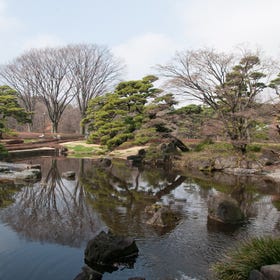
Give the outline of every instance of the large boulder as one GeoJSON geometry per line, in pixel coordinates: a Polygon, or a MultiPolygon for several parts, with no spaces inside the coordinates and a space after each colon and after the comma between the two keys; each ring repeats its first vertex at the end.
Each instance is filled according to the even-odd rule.
{"type": "Polygon", "coordinates": [[[212,193],[208,198],[208,218],[219,222],[232,224],[236,224],[241,222],[244,221],[244,215],[239,206],[237,201],[228,195],[218,192],[216,193],[212,193]]]}
{"type": "MultiPolygon", "coordinates": [[[[100,265],[109,266],[119,262],[125,262],[129,259],[137,256],[139,251],[135,242],[133,238],[118,236],[110,232],[106,233],[103,231],[93,239],[89,241],[85,250],[85,263],[94,268],[100,266],[100,265]]],[[[96,270],[100,271],[99,269],[96,270]]]]}
{"type": "Polygon", "coordinates": [[[253,269],[255,270],[253,270],[250,272],[248,280],[267,280],[264,276],[260,271],[253,269]]]}
{"type": "Polygon", "coordinates": [[[261,269],[261,273],[264,275],[265,279],[274,280],[279,280],[280,278],[280,264],[272,264],[274,265],[270,265],[262,266],[261,269]]]}

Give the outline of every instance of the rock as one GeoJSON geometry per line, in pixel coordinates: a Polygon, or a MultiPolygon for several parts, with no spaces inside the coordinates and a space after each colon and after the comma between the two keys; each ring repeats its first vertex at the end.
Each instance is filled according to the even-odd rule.
{"type": "Polygon", "coordinates": [[[41,165],[39,164],[30,164],[32,165],[28,165],[27,168],[30,169],[37,169],[41,170],[41,165]]]}
{"type": "Polygon", "coordinates": [[[145,278],[141,277],[133,277],[131,278],[127,279],[129,280],[145,280],[145,278]]]}
{"type": "Polygon", "coordinates": [[[109,158],[100,158],[98,162],[100,167],[106,168],[111,166],[112,164],[112,160],[109,158]]]}
{"type": "Polygon", "coordinates": [[[250,273],[248,280],[266,280],[266,279],[262,273],[260,271],[256,270],[252,270],[250,273]]]}
{"type": "Polygon", "coordinates": [[[133,164],[138,164],[142,163],[144,158],[145,158],[146,153],[145,149],[141,149],[139,150],[137,155],[132,155],[127,157],[128,162],[129,161],[132,161],[133,164]]]}
{"type": "Polygon", "coordinates": [[[236,224],[242,222],[244,219],[244,215],[239,206],[237,201],[228,195],[221,193],[217,193],[210,195],[208,198],[208,216],[209,218],[223,223],[236,224]]]}
{"type": "Polygon", "coordinates": [[[179,219],[178,215],[172,211],[169,207],[163,206],[159,206],[159,208],[157,204],[155,208],[154,206],[154,213],[152,208],[146,210],[147,213],[152,213],[153,215],[147,222],[147,224],[160,227],[165,227],[174,225],[179,219]]]}
{"type": "Polygon", "coordinates": [[[144,149],[140,149],[138,152],[138,156],[140,156],[144,157],[146,154],[146,150],[144,149]]]}
{"type": "Polygon", "coordinates": [[[138,249],[135,242],[132,238],[119,236],[115,235],[110,232],[106,233],[103,231],[93,239],[89,241],[85,250],[85,262],[92,267],[96,264],[99,265],[112,265],[117,262],[119,262],[134,256],[134,257],[138,255],[138,249]]]}
{"type": "Polygon", "coordinates": [[[66,156],[68,153],[68,148],[63,146],[59,149],[59,155],[66,156]]]}
{"type": "Polygon", "coordinates": [[[280,169],[275,169],[273,173],[266,174],[266,177],[277,183],[279,183],[280,181],[280,169]]]}
{"type": "Polygon", "coordinates": [[[262,155],[260,159],[261,163],[266,166],[269,166],[278,163],[280,159],[279,154],[280,153],[270,149],[262,149],[262,155]]]}
{"type": "Polygon", "coordinates": [[[202,171],[211,172],[215,170],[214,161],[211,159],[207,159],[209,160],[205,160],[200,163],[199,170],[202,171]]]}
{"type": "Polygon", "coordinates": [[[1,181],[4,180],[12,181],[16,180],[31,181],[35,181],[40,179],[41,177],[41,171],[39,167],[38,169],[38,165],[32,166],[34,165],[20,164],[15,164],[0,162],[0,177],[1,181]]]}
{"type": "Polygon", "coordinates": [[[223,170],[227,168],[235,168],[237,166],[238,162],[238,158],[234,156],[231,156],[227,157],[218,157],[214,159],[214,166],[215,170],[223,170]]]}
{"type": "Polygon", "coordinates": [[[82,268],[82,272],[75,277],[74,280],[101,280],[103,275],[100,273],[94,270],[87,266],[85,266],[82,268]]]}
{"type": "Polygon", "coordinates": [[[63,173],[62,172],[62,177],[69,180],[75,180],[76,174],[74,171],[68,171],[63,173]]]}
{"type": "Polygon", "coordinates": [[[280,278],[280,264],[272,264],[274,265],[270,265],[262,266],[261,269],[261,273],[264,275],[265,279],[274,280],[279,280],[280,278]]]}
{"type": "Polygon", "coordinates": [[[41,178],[41,171],[38,169],[29,169],[19,172],[14,172],[13,175],[16,178],[14,179],[18,179],[26,181],[32,181],[37,180],[41,178]]]}
{"type": "Polygon", "coordinates": [[[10,172],[9,168],[8,167],[4,167],[0,166],[0,173],[6,173],[10,172]]]}
{"type": "Polygon", "coordinates": [[[24,140],[20,139],[13,139],[5,141],[5,143],[10,145],[11,144],[20,144],[24,143],[24,140]]]}
{"type": "Polygon", "coordinates": [[[164,143],[160,146],[160,150],[164,153],[172,154],[177,152],[177,148],[173,140],[172,142],[168,143],[169,144],[164,143]]]}
{"type": "Polygon", "coordinates": [[[176,139],[174,139],[174,143],[176,146],[177,147],[183,152],[188,152],[190,149],[181,141],[177,138],[173,137],[176,139]]]}
{"type": "Polygon", "coordinates": [[[237,175],[247,175],[256,174],[260,173],[260,169],[248,168],[225,168],[224,171],[226,173],[237,175]]]}
{"type": "Polygon", "coordinates": [[[13,171],[21,171],[29,168],[29,165],[24,163],[12,163],[4,162],[0,162],[0,166],[1,168],[5,167],[8,168],[13,171]]]}

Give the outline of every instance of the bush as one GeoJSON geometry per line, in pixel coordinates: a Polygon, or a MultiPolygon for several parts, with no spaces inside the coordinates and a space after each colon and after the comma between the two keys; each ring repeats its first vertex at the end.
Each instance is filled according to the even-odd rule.
{"type": "Polygon", "coordinates": [[[259,270],[262,266],[267,265],[276,264],[280,262],[280,239],[275,239],[268,237],[264,238],[255,238],[249,241],[244,241],[239,248],[232,250],[219,262],[214,265],[212,269],[215,275],[217,280],[247,280],[251,271],[255,269],[259,270]]]}
{"type": "Polygon", "coordinates": [[[205,147],[210,145],[214,144],[213,140],[208,138],[204,140],[197,144],[194,149],[196,152],[200,152],[200,151],[204,150],[205,147]]]}
{"type": "Polygon", "coordinates": [[[254,152],[260,152],[261,150],[261,146],[260,145],[256,145],[250,144],[252,145],[248,145],[246,149],[249,153],[249,151],[254,152]]]}
{"type": "Polygon", "coordinates": [[[133,138],[133,134],[131,133],[121,133],[123,134],[119,134],[112,138],[106,142],[106,147],[107,145],[108,149],[111,149],[115,147],[119,146],[123,143],[127,141],[128,139],[132,139],[133,138]]]}

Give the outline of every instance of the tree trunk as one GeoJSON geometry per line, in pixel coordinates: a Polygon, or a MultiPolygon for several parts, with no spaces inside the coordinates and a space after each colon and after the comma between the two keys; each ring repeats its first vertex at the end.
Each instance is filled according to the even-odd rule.
{"type": "Polygon", "coordinates": [[[80,134],[85,135],[86,129],[85,130],[85,125],[81,124],[80,127],[80,134]]]}
{"type": "Polygon", "coordinates": [[[32,123],[28,123],[27,126],[28,132],[32,132],[33,130],[33,124],[32,123]]]}
{"type": "Polygon", "coordinates": [[[58,131],[58,122],[53,122],[52,125],[52,133],[57,133],[58,131]]]}

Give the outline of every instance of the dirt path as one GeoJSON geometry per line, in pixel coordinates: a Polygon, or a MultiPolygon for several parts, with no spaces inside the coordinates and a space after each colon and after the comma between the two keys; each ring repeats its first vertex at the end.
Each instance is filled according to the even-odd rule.
{"type": "MultiPolygon", "coordinates": [[[[147,146],[135,146],[130,148],[124,149],[117,149],[107,154],[112,157],[127,159],[127,156],[133,155],[136,155],[140,149],[145,149],[149,147],[147,146]]],[[[78,140],[80,141],[75,141],[65,142],[60,145],[75,147],[73,146],[76,146],[81,145],[87,147],[95,147],[97,148],[102,146],[95,144],[88,144],[84,141],[82,140],[78,140]]]]}

